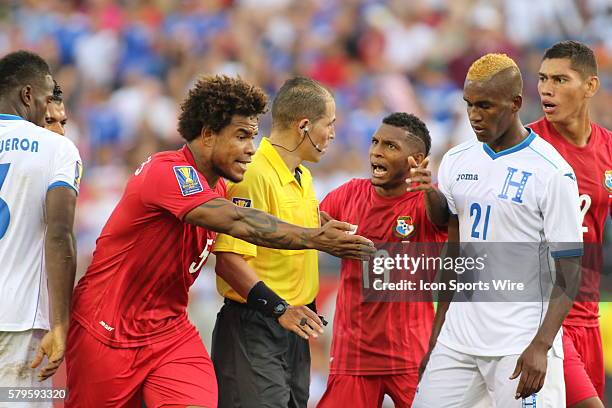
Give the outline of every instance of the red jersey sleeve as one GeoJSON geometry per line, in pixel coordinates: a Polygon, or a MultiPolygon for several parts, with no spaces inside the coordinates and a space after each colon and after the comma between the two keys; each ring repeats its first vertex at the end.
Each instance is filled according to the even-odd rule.
{"type": "Polygon", "coordinates": [[[221,194],[225,191],[222,179],[217,182],[222,184],[215,189],[211,189],[203,175],[198,172],[194,167],[186,163],[180,163],[169,161],[152,161],[148,169],[144,169],[143,187],[141,191],[141,199],[145,205],[153,208],[167,210],[179,219],[182,220],[187,213],[199,205],[216,198],[224,198],[221,194]]]}
{"type": "Polygon", "coordinates": [[[327,213],[335,219],[348,222],[346,219],[348,207],[350,207],[350,203],[347,202],[348,197],[351,196],[351,192],[355,193],[356,186],[358,186],[358,179],[354,179],[346,183],[345,183],[328,193],[320,204],[320,210],[327,213]]]}
{"type": "Polygon", "coordinates": [[[333,218],[341,221],[340,204],[344,195],[342,192],[342,187],[340,187],[335,189],[328,193],[319,206],[320,210],[325,212],[333,218]]]}

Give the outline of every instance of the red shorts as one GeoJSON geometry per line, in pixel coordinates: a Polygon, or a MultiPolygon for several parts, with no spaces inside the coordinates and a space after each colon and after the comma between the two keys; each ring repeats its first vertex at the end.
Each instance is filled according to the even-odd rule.
{"type": "Polygon", "coordinates": [[[78,323],[73,321],[68,334],[68,344],[66,353],[68,398],[64,407],[86,407],[90,408],[103,407],[141,408],[143,400],[148,408],[154,408],[169,404],[194,405],[210,408],[217,408],[217,383],[212,362],[195,328],[182,336],[140,347],[126,348],[116,348],[105,345],[90,334],[78,323]]]}
{"type": "Polygon", "coordinates": [[[603,400],[604,384],[605,380],[603,355],[601,337],[599,326],[594,327],[567,326],[563,325],[564,374],[566,387],[566,405],[570,406],[591,397],[598,397],[603,400]]]}
{"type": "Polygon", "coordinates": [[[329,375],[326,390],[316,408],[335,408],[345,406],[348,402],[351,408],[366,408],[381,407],[385,393],[393,400],[395,408],[411,408],[418,382],[418,374],[409,374],[373,375],[329,375]]]}

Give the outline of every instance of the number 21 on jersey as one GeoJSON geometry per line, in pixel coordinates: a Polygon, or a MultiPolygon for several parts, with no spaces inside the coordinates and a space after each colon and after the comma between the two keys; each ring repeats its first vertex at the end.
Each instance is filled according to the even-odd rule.
{"type": "Polygon", "coordinates": [[[488,231],[491,208],[490,204],[483,208],[479,203],[475,202],[470,205],[469,215],[472,220],[471,237],[477,239],[487,240],[487,235],[488,231]]]}

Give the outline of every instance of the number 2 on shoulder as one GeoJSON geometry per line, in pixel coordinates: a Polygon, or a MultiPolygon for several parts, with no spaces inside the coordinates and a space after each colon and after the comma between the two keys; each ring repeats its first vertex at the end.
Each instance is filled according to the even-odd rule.
{"type": "Polygon", "coordinates": [[[580,203],[579,203],[581,214],[582,233],[587,233],[588,231],[588,227],[584,225],[584,220],[587,213],[590,208],[592,201],[591,197],[587,194],[581,194],[579,197],[580,203]]]}

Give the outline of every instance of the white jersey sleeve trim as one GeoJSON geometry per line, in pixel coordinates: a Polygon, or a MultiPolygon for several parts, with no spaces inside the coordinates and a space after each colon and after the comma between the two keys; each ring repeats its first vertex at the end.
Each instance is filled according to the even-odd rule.
{"type": "Polygon", "coordinates": [[[77,194],[78,196],[79,191],[77,190],[73,184],[68,183],[64,181],[57,181],[53,183],[47,188],[47,191],[49,191],[55,188],[60,187],[68,187],[74,190],[77,194]]]}

